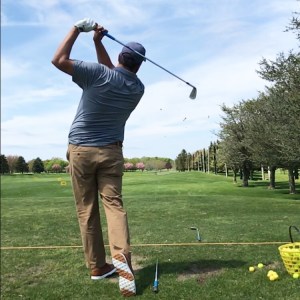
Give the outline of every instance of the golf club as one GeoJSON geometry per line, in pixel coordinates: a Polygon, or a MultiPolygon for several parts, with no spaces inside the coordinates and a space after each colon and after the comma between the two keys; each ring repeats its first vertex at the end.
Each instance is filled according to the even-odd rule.
{"type": "Polygon", "coordinates": [[[196,237],[197,240],[200,241],[201,241],[201,239],[198,228],[196,227],[190,227],[191,230],[195,230],[197,234],[196,237]]]}
{"type": "Polygon", "coordinates": [[[158,278],[158,260],[157,258],[156,266],[155,277],[153,285],[153,292],[157,293],[158,291],[158,283],[159,285],[158,278]]]}
{"type": "Polygon", "coordinates": [[[293,229],[298,233],[300,234],[300,229],[299,229],[295,226],[291,225],[290,227],[289,225],[289,234],[291,242],[291,243],[295,243],[294,242],[292,235],[292,231],[291,230],[293,229]]]}
{"type": "Polygon", "coordinates": [[[195,99],[197,95],[197,91],[196,87],[192,85],[188,82],[184,80],[178,76],[161,66],[137,51],[126,45],[120,41],[118,40],[107,32],[105,31],[101,32],[107,37],[122,45],[127,48],[136,53],[148,61],[165,71],[178,79],[182,81],[188,85],[193,88],[190,94],[190,99],[195,99]]]}

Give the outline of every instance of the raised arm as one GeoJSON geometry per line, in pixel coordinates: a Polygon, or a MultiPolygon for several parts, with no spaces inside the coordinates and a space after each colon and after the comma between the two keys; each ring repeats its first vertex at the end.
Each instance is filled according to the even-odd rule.
{"type": "Polygon", "coordinates": [[[112,69],[115,67],[111,61],[111,60],[103,44],[102,43],[102,39],[104,35],[102,33],[103,31],[107,31],[101,26],[97,26],[97,27],[95,30],[94,36],[93,39],[94,40],[97,57],[98,63],[104,64],[105,65],[109,68],[112,69]]]}
{"type": "Polygon", "coordinates": [[[60,70],[70,75],[73,75],[73,61],[74,60],[70,59],[70,54],[73,46],[76,40],[80,33],[81,32],[88,32],[94,30],[97,26],[97,25],[93,20],[89,19],[84,19],[75,23],[74,27],[73,27],[64,39],[56,51],[52,60],[52,64],[53,64],[60,70]]]}
{"type": "Polygon", "coordinates": [[[74,74],[73,73],[73,61],[69,58],[73,46],[79,34],[77,28],[73,27],[64,39],[56,51],[52,60],[52,64],[54,65],[60,70],[70,75],[74,74]]]}

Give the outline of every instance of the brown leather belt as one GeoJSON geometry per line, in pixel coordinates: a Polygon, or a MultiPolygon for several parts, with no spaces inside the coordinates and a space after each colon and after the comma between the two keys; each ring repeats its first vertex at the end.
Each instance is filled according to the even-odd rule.
{"type": "Polygon", "coordinates": [[[115,145],[121,147],[123,147],[123,143],[121,141],[118,141],[113,143],[109,144],[111,145],[115,145]]]}

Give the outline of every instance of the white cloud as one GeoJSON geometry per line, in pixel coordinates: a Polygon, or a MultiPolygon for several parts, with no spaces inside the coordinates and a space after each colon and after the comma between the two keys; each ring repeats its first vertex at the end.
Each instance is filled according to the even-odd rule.
{"type": "Polygon", "coordinates": [[[30,65],[28,62],[23,62],[19,61],[16,59],[11,59],[4,56],[2,56],[1,59],[1,74],[2,80],[11,79],[21,76],[25,74],[29,71],[30,65]]]}
{"type": "MultiPolygon", "coordinates": [[[[63,96],[70,98],[71,92],[74,92],[74,88],[69,85],[64,87],[54,86],[56,87],[35,88],[35,86],[29,86],[25,88],[21,91],[19,90],[13,91],[10,95],[2,96],[2,104],[5,109],[18,107],[22,104],[25,109],[26,106],[31,105],[38,103],[43,103],[48,102],[48,109],[52,105],[51,101],[54,99],[58,100],[63,98],[63,96]]],[[[80,96],[75,96],[74,96],[76,100],[80,96]]]]}
{"type": "Polygon", "coordinates": [[[29,145],[33,148],[42,144],[46,145],[51,144],[66,144],[66,137],[77,107],[73,106],[68,110],[43,113],[39,115],[16,116],[6,121],[2,122],[1,126],[2,128],[2,143],[6,145],[6,147],[12,147],[16,146],[21,147],[25,147],[29,145]]]}

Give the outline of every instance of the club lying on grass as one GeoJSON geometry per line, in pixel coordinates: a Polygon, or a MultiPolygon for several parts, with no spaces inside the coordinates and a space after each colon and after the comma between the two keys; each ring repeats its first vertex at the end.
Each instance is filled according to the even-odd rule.
{"type": "Polygon", "coordinates": [[[182,81],[191,87],[192,87],[192,90],[189,97],[191,98],[189,99],[195,99],[197,95],[197,91],[196,87],[181,78],[175,74],[166,69],[158,64],[152,60],[146,57],[142,54],[128,46],[118,40],[107,32],[103,30],[103,34],[107,37],[126,47],[132,51],[136,53],[142,57],[146,60],[150,62],[160,68],[178,79],[182,81]]]}
{"type": "Polygon", "coordinates": [[[199,241],[201,241],[201,239],[199,231],[197,227],[190,227],[191,230],[195,230],[196,232],[196,239],[199,241]]]}

